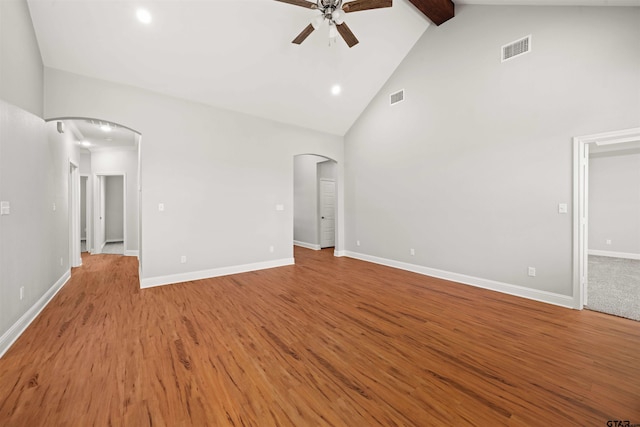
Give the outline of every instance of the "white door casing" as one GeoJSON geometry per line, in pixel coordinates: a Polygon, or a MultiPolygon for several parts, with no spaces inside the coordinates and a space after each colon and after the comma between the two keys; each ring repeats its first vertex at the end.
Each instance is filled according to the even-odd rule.
{"type": "Polygon", "coordinates": [[[69,159],[69,199],[69,255],[69,263],[70,267],[77,267],[82,264],[80,242],[80,183],[79,166],[69,159]]]}
{"type": "Polygon", "coordinates": [[[635,128],[576,137],[573,138],[574,146],[574,204],[573,223],[574,239],[573,246],[573,292],[574,308],[581,309],[587,304],[588,258],[588,176],[590,144],[603,145],[619,144],[636,141],[640,141],[640,127],[635,128]]]}

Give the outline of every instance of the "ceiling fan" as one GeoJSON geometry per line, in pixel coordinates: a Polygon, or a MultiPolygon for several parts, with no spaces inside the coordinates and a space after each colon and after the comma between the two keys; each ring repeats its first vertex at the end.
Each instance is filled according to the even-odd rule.
{"type": "Polygon", "coordinates": [[[350,48],[359,43],[358,39],[354,35],[344,21],[345,13],[381,8],[392,7],[392,0],[354,0],[343,3],[343,0],[318,0],[314,2],[306,0],[275,0],[281,2],[311,9],[319,10],[321,13],[291,42],[295,44],[301,44],[314,30],[319,28],[324,21],[327,21],[329,25],[329,38],[335,38],[339,33],[350,48]]]}

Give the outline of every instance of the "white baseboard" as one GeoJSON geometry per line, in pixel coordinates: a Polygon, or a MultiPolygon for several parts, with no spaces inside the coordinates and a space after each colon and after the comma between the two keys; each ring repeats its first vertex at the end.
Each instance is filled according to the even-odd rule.
{"type": "Polygon", "coordinates": [[[340,257],[347,256],[347,251],[341,250],[334,250],[334,256],[336,257],[340,257]]]}
{"type": "Polygon", "coordinates": [[[184,282],[204,279],[234,274],[291,265],[295,263],[293,257],[275,260],[241,265],[217,268],[213,269],[162,276],[146,278],[142,278],[140,284],[140,288],[147,288],[184,282]]]}
{"type": "Polygon", "coordinates": [[[124,253],[125,256],[130,256],[139,257],[139,251],[137,250],[125,250],[124,253]]]}
{"type": "Polygon", "coordinates": [[[640,260],[640,254],[629,253],[609,251],[597,250],[593,250],[588,250],[588,255],[602,256],[607,257],[619,258],[636,260],[640,260]]]}
{"type": "Polygon", "coordinates": [[[315,244],[304,242],[294,240],[294,245],[314,250],[321,250],[321,248],[319,244],[315,244]]]}
{"type": "Polygon", "coordinates": [[[33,321],[44,308],[58,292],[67,282],[70,278],[71,273],[68,269],[43,296],[37,300],[35,304],[26,311],[0,338],[0,357],[2,357],[5,353],[13,344],[33,321]]]}
{"type": "Polygon", "coordinates": [[[417,265],[348,251],[344,251],[346,256],[357,259],[400,269],[455,282],[499,292],[555,305],[574,309],[576,305],[573,297],[554,293],[546,291],[537,290],[520,286],[446,271],[417,265]]]}

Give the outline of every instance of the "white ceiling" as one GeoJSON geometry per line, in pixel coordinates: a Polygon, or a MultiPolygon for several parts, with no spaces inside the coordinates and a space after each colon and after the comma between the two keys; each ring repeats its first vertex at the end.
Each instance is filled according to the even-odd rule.
{"type": "Polygon", "coordinates": [[[81,148],[91,151],[99,151],[107,149],[133,149],[137,148],[138,138],[138,134],[128,128],[109,122],[92,119],[65,119],[63,121],[66,129],[73,133],[79,143],[84,143],[81,148]]]}
{"type": "MultiPolygon", "coordinates": [[[[350,50],[340,38],[330,47],[327,27],[315,31],[301,46],[290,43],[319,12],[271,0],[167,0],[145,1],[111,0],[27,0],[45,66],[110,81],[117,82],[248,114],[340,135],[346,132],[427,28],[429,20],[406,0],[395,0],[392,8],[365,11],[348,14],[345,21],[361,42],[350,50]],[[146,26],[136,20],[136,9],[146,7],[152,16],[152,23],[146,26]],[[342,92],[338,97],[331,94],[333,84],[342,85],[342,92]]],[[[640,0],[492,0],[462,0],[455,3],[500,4],[566,4],[573,5],[640,4],[640,0]]]]}
{"type": "Polygon", "coordinates": [[[350,49],[340,38],[330,48],[327,27],[315,31],[301,46],[290,43],[319,12],[271,0],[141,1],[57,0],[28,0],[29,6],[45,66],[139,87],[257,116],[341,135],[345,133],[429,25],[429,21],[405,0],[396,0],[393,7],[348,14],[346,21],[361,43],[350,49]],[[143,25],[136,20],[136,9],[141,6],[148,8],[153,18],[151,25],[143,25]],[[340,84],[343,90],[339,96],[332,96],[330,89],[335,84],[340,84]]]}

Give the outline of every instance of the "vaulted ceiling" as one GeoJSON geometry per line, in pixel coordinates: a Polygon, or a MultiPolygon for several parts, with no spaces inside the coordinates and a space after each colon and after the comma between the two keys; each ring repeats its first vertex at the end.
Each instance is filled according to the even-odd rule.
{"type": "MultiPolygon", "coordinates": [[[[451,0],[393,0],[393,7],[349,13],[345,21],[360,42],[351,49],[342,39],[329,40],[327,29],[314,31],[301,46],[290,42],[319,12],[272,0],[165,0],[161,1],[43,0],[27,0],[45,66],[110,81],[121,83],[248,114],[340,135],[346,132],[429,26],[434,23],[446,25],[455,13],[451,0]],[[143,25],[136,17],[137,8],[145,8],[151,14],[151,22],[143,25]],[[334,95],[331,90],[334,85],[341,85],[340,95],[334,95]]],[[[559,3],[549,0],[462,0],[455,3],[501,3],[506,4],[559,3]]],[[[570,4],[607,4],[613,2],[634,2],[639,0],[563,0],[570,4]]]]}

